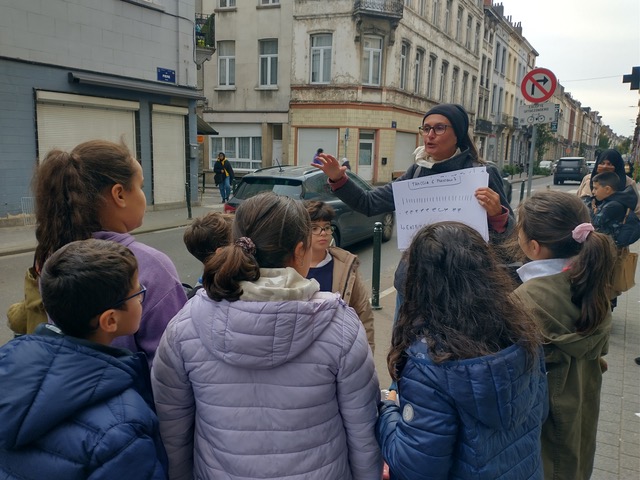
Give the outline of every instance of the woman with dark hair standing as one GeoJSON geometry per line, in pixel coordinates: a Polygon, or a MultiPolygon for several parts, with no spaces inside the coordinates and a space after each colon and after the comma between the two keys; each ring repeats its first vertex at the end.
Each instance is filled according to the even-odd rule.
{"type": "Polygon", "coordinates": [[[147,288],[145,305],[139,330],[135,334],[117,338],[112,345],[126,348],[133,352],[143,351],[150,365],[165,327],[187,300],[175,266],[167,255],[136,240],[129,232],[141,226],[146,208],[146,199],[143,189],[144,179],[141,165],[132,155],[126,146],[103,140],[93,140],[80,144],[70,151],[52,150],[45,157],[37,169],[34,182],[34,189],[36,209],[36,234],[37,244],[34,261],[34,271],[39,273],[47,258],[61,247],[73,241],[93,238],[115,241],[129,248],[135,255],[139,265],[139,279],[147,288]]]}
{"type": "Polygon", "coordinates": [[[547,394],[544,366],[537,327],[526,310],[515,300],[504,293],[512,289],[510,276],[499,266],[492,250],[474,229],[457,222],[441,222],[424,227],[415,235],[408,251],[408,278],[405,299],[395,326],[388,361],[389,374],[399,383],[399,406],[393,399],[382,402],[376,432],[385,459],[394,477],[409,480],[439,478],[542,479],[542,469],[539,438],[542,423],[546,414],[547,394]]]}
{"type": "Polygon", "coordinates": [[[301,201],[267,192],[245,200],[237,209],[233,226],[234,243],[220,249],[204,263],[203,287],[169,324],[161,343],[151,376],[161,433],[168,454],[170,479],[345,479],[380,479],[382,466],[374,432],[379,394],[374,362],[362,324],[355,313],[335,293],[319,292],[318,282],[306,279],[311,261],[311,220],[301,201]]]}
{"type": "Polygon", "coordinates": [[[535,194],[518,207],[518,244],[531,261],[517,270],[523,282],[514,293],[532,312],[543,334],[549,393],[549,416],[543,426],[541,438],[545,480],[590,479],[594,462],[603,370],[607,367],[602,358],[607,352],[612,319],[608,290],[615,259],[615,248],[610,236],[594,231],[587,208],[577,196],[562,192],[548,191],[535,194]]]}

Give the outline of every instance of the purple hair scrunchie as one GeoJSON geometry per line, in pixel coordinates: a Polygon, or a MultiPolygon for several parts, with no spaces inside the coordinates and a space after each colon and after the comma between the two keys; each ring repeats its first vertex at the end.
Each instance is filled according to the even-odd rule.
{"type": "Polygon", "coordinates": [[[590,223],[581,223],[572,230],[572,237],[576,242],[581,244],[584,243],[590,233],[594,231],[594,226],[590,223]]]}
{"type": "Polygon", "coordinates": [[[234,245],[238,246],[247,254],[251,255],[255,255],[256,251],[256,247],[253,241],[248,237],[241,237],[234,241],[234,245]]]}

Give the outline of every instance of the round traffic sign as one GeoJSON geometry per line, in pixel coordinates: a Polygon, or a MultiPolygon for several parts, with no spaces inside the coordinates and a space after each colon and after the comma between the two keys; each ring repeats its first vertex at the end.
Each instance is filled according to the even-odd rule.
{"type": "Polygon", "coordinates": [[[521,91],[525,99],[533,103],[541,103],[551,98],[557,86],[557,80],[555,76],[550,70],[543,68],[536,68],[525,75],[521,84],[521,91]]]}

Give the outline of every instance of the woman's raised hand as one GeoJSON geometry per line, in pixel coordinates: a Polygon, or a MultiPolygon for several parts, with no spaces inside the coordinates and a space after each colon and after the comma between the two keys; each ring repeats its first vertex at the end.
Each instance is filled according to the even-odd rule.
{"type": "Polygon", "coordinates": [[[339,162],[336,158],[331,155],[324,153],[320,153],[316,158],[322,163],[320,164],[314,163],[311,165],[323,171],[331,181],[336,182],[343,178],[347,169],[347,166],[341,166],[339,162]]]}

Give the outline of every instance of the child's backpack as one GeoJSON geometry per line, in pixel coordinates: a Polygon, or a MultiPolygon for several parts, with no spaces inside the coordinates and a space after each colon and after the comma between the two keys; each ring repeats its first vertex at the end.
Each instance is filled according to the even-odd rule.
{"type": "Polygon", "coordinates": [[[614,237],[615,242],[618,247],[624,247],[634,243],[640,239],[640,220],[634,211],[628,208],[624,219],[620,225],[618,230],[614,237]]]}

